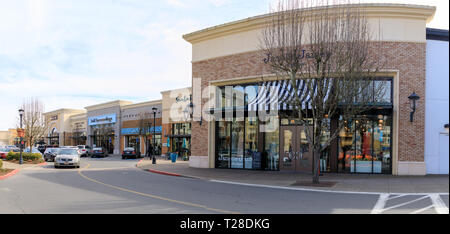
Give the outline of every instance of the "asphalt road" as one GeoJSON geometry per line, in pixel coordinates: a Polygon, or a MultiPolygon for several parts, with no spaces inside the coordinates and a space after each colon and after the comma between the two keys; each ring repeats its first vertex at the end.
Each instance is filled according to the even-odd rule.
{"type": "Polygon", "coordinates": [[[149,214],[153,213],[162,214],[215,214],[232,213],[255,214],[263,213],[276,214],[284,214],[289,213],[303,214],[318,213],[322,214],[337,213],[355,213],[359,214],[370,213],[388,214],[399,213],[448,213],[449,199],[448,195],[430,194],[377,194],[322,192],[295,190],[224,183],[194,179],[166,176],[143,171],[135,167],[138,160],[122,160],[117,156],[100,159],[82,158],[82,169],[53,169],[53,162],[45,166],[25,169],[14,176],[0,182],[0,213],[54,214],[71,213],[82,214],[86,213],[93,214],[149,214]]]}

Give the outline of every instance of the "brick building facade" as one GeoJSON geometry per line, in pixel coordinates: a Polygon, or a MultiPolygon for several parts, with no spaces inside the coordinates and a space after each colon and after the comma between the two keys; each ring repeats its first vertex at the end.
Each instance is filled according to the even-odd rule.
{"type": "MultiPolygon", "coordinates": [[[[391,168],[390,173],[397,175],[421,175],[426,174],[426,168],[424,156],[425,128],[425,94],[426,72],[426,23],[433,19],[435,7],[392,4],[362,4],[359,6],[368,12],[369,25],[377,31],[374,38],[380,38],[371,42],[370,57],[382,63],[382,69],[379,74],[380,77],[388,77],[392,82],[392,108],[391,113],[392,129],[390,129],[392,145],[390,152],[391,168]],[[418,101],[413,123],[410,121],[410,101],[408,97],[413,93],[419,95],[422,101],[418,101]]],[[[270,14],[225,24],[185,35],[184,38],[192,44],[193,48],[192,74],[193,80],[193,98],[201,97],[202,113],[207,113],[209,108],[215,108],[210,103],[203,90],[210,86],[217,87],[228,85],[238,85],[269,81],[274,79],[269,68],[263,61],[265,55],[258,49],[260,33],[270,14]],[[201,83],[201,88],[196,88],[196,82],[201,83]]],[[[213,121],[201,124],[198,120],[192,122],[192,155],[191,160],[200,161],[195,166],[213,168],[218,167],[217,162],[217,122],[213,121]]]]}

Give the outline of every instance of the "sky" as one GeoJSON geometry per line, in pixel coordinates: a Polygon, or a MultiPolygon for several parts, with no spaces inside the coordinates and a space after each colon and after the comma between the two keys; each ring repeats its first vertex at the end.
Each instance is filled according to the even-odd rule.
{"type": "MultiPolygon", "coordinates": [[[[44,103],[46,112],[62,108],[81,109],[88,106],[120,99],[135,102],[140,102],[161,99],[161,91],[188,87],[191,86],[191,45],[183,39],[182,35],[216,25],[267,13],[275,0],[82,0],[0,0],[0,131],[16,127],[19,107],[27,97],[37,97],[44,103]]],[[[437,6],[436,17],[427,27],[449,29],[449,0],[360,0],[360,2],[382,2],[416,4],[437,6]]]]}

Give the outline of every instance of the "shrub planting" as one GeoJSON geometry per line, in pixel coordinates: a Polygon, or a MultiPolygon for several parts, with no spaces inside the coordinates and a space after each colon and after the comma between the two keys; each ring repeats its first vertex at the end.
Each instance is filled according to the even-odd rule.
{"type": "MultiPolygon", "coordinates": [[[[23,162],[24,161],[31,161],[35,162],[37,161],[39,162],[43,161],[42,156],[41,154],[37,153],[22,153],[23,162]]],[[[10,161],[15,160],[19,161],[20,159],[20,153],[14,152],[9,152],[7,156],[7,160],[10,161]]]]}

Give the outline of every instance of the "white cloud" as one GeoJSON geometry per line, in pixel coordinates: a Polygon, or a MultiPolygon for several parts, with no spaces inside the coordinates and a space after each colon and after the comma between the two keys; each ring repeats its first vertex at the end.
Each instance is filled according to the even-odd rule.
{"type": "Polygon", "coordinates": [[[179,0],[166,0],[166,2],[170,5],[177,7],[186,7],[186,5],[183,1],[179,0]]]}

